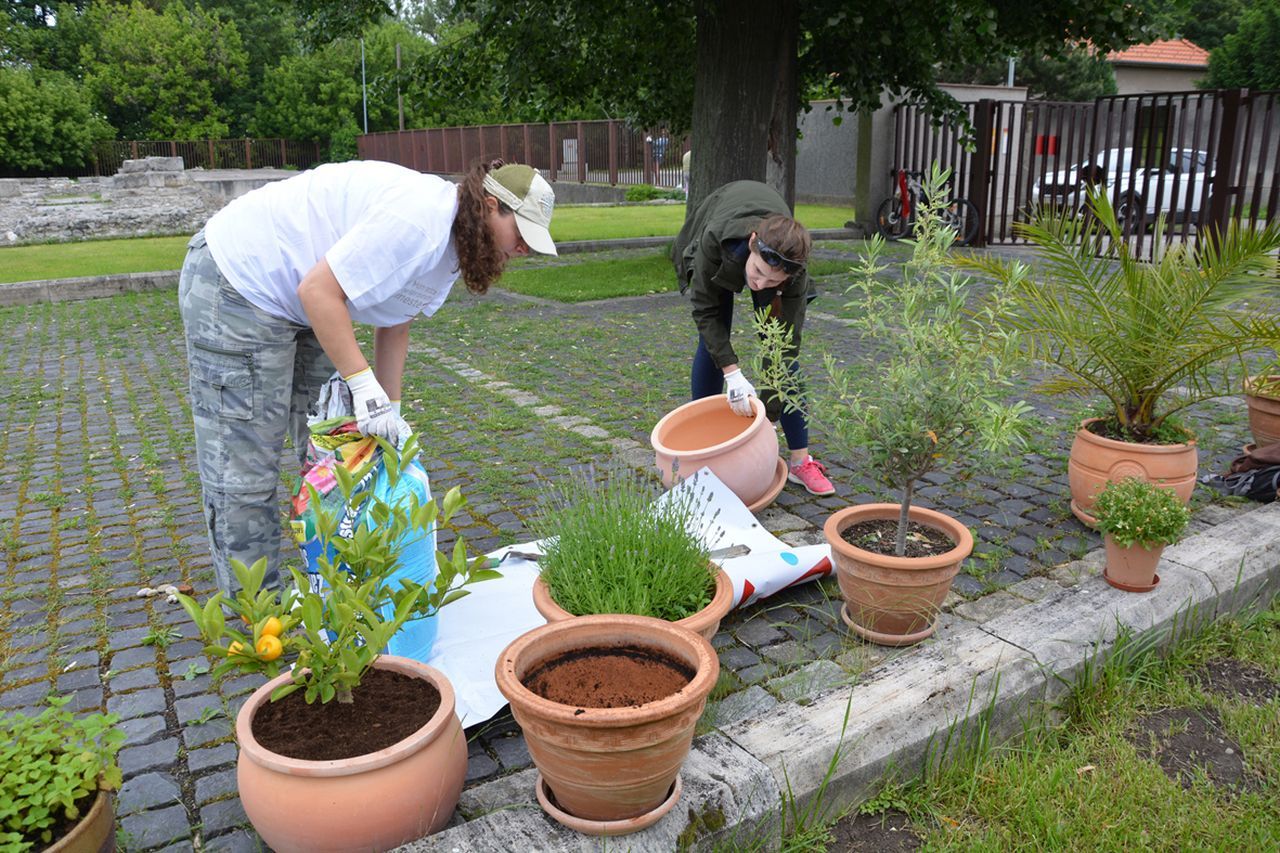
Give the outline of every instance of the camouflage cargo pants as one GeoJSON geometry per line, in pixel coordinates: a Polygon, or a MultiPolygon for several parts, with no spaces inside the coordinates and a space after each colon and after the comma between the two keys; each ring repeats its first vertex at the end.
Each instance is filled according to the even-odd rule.
{"type": "Polygon", "coordinates": [[[334,368],[311,329],[268,314],[244,299],[222,275],[207,247],[202,230],[190,240],[180,279],[179,304],[185,328],[198,468],[203,490],[203,504],[218,587],[231,595],[239,586],[229,566],[232,558],[250,564],[264,556],[269,560],[265,585],[278,586],[283,525],[278,504],[280,461],[286,435],[291,436],[300,466],[307,444],[306,412],[334,368]]]}

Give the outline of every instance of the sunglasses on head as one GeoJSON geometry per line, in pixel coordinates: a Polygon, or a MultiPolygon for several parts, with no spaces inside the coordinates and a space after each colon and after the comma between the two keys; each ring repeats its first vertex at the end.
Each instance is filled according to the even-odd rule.
{"type": "Polygon", "coordinates": [[[755,247],[762,260],[769,266],[776,269],[781,269],[788,274],[795,274],[804,269],[804,263],[790,259],[786,257],[756,236],[755,241],[755,247]]]}

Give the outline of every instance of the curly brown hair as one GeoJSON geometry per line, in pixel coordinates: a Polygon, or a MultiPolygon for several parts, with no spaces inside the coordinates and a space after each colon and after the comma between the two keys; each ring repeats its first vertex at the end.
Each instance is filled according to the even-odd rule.
{"type": "Polygon", "coordinates": [[[812,246],[812,240],[806,228],[793,218],[780,214],[773,214],[762,219],[755,229],[758,238],[786,258],[801,264],[807,262],[812,246]]]}
{"type": "MultiPolygon", "coordinates": [[[[493,234],[487,223],[488,210],[486,200],[488,194],[483,187],[484,176],[491,170],[505,165],[501,159],[478,163],[472,167],[458,187],[458,210],[452,226],[452,237],[458,259],[458,268],[468,290],[481,295],[502,275],[507,259],[503,251],[496,245],[493,234]]],[[[500,203],[502,213],[511,210],[500,203]]]]}

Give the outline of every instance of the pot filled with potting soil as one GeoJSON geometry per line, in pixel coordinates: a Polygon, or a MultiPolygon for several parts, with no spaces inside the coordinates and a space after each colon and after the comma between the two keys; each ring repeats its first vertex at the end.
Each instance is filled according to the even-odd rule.
{"type": "Polygon", "coordinates": [[[787,464],[779,455],[777,432],[767,417],[764,404],[755,398],[751,399],[754,412],[752,418],[734,414],[725,395],[715,395],[686,403],[664,416],[651,431],[651,443],[655,451],[655,463],[665,486],[670,487],[680,479],[691,476],[702,467],[707,467],[754,513],[773,502],[787,481],[787,464]]]}
{"type": "Polygon", "coordinates": [[[689,750],[695,727],[719,674],[719,661],[709,642],[698,634],[662,620],[631,615],[594,615],[548,624],[518,637],[500,654],[495,671],[498,688],[509,701],[539,774],[537,796],[547,814],[568,827],[591,835],[622,835],[650,826],[673,808],[680,794],[679,770],[689,750]]]}

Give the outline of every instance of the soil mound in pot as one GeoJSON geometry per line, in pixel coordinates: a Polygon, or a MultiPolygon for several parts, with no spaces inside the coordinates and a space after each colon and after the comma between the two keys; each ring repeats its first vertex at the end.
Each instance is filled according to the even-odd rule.
{"type": "Polygon", "coordinates": [[[656,650],[635,646],[591,648],[570,651],[556,656],[534,668],[522,681],[525,687],[543,698],[560,704],[588,708],[635,707],[665,698],[681,690],[691,682],[695,673],[681,661],[656,650]]]}
{"type": "Polygon", "coordinates": [[[389,747],[404,739],[430,721],[441,703],[439,692],[429,682],[397,672],[371,668],[363,675],[360,686],[353,691],[353,703],[347,704],[337,702],[307,704],[301,689],[275,702],[266,702],[257,710],[252,723],[253,734],[261,746],[272,752],[291,758],[316,761],[345,759],[367,754],[389,747]]]}

